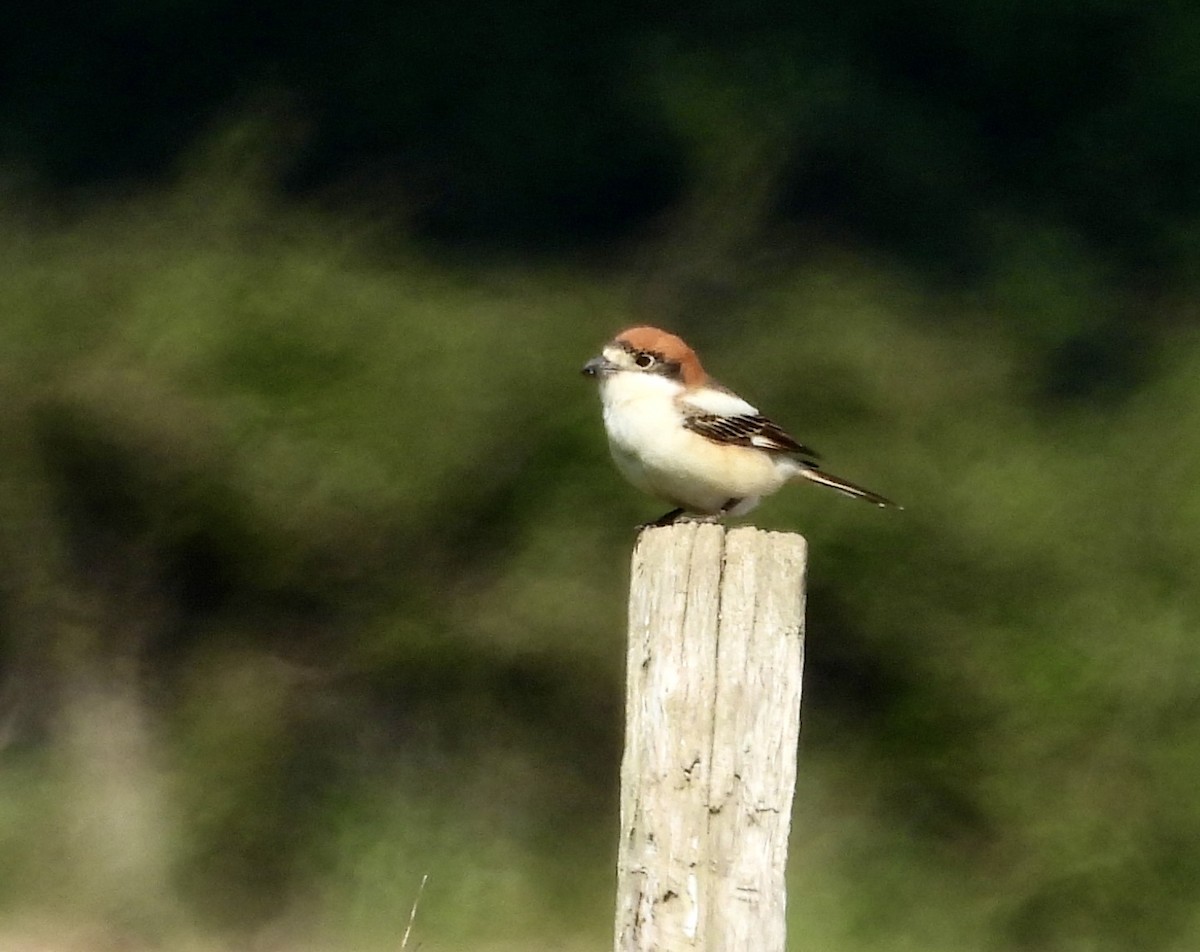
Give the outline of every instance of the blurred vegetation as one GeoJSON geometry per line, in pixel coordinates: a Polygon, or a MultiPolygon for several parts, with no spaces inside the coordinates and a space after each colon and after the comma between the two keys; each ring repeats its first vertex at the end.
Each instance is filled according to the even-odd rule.
{"type": "Polygon", "coordinates": [[[800,488],[755,512],[757,524],[805,532],[812,550],[804,728],[789,899],[793,947],[832,950],[1185,950],[1200,943],[1200,641],[1195,569],[1200,562],[1200,156],[1190,140],[1200,104],[1200,22],[1188,4],[871,2],[674,7],[362,3],[344,7],[183,0],[168,4],[101,3],[67,30],[64,10],[19,1],[0,40],[0,386],[0,946],[17,949],[396,949],[425,873],[413,941],[426,950],[602,949],[609,945],[627,565],[635,523],[657,515],[609,466],[594,394],[576,370],[621,325],[653,319],[692,337],[714,372],[827,454],[832,468],[904,502],[898,515],[800,488]]]}

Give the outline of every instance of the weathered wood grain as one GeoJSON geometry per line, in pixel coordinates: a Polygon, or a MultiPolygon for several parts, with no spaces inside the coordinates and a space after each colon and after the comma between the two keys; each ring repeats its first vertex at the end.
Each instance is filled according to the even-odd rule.
{"type": "Polygon", "coordinates": [[[629,607],[626,743],[621,773],[621,837],[618,854],[616,952],[674,952],[678,950],[781,952],[785,949],[785,870],[799,731],[804,625],[805,540],[796,535],[691,522],[643,531],[634,552],[629,607]]]}

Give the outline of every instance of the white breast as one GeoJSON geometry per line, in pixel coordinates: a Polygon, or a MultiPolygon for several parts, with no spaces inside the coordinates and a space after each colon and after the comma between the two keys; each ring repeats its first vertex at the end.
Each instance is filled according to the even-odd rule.
{"type": "MultiPolygon", "coordinates": [[[[786,457],[749,448],[719,445],[683,427],[683,415],[675,400],[682,392],[681,384],[660,375],[621,371],[601,382],[604,421],[615,463],[628,480],[643,491],[696,513],[716,513],[734,499],[747,500],[738,510],[744,513],[762,496],[775,491],[799,470],[798,464],[786,457]]],[[[719,394],[710,412],[730,414],[755,412],[753,407],[731,394],[719,394]]]]}

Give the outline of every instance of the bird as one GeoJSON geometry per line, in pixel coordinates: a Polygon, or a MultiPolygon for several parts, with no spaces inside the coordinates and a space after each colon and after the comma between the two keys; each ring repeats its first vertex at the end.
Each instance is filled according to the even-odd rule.
{"type": "Polygon", "coordinates": [[[619,333],[582,367],[582,373],[597,380],[610,452],[618,469],[635,488],[669,503],[673,508],[648,526],[668,525],[682,518],[718,519],[744,515],[787,483],[806,480],[882,507],[902,508],[887,498],[821,469],[818,454],[760,413],[755,406],[708,376],[694,350],[677,335],[653,326],[634,326],[619,333]]]}

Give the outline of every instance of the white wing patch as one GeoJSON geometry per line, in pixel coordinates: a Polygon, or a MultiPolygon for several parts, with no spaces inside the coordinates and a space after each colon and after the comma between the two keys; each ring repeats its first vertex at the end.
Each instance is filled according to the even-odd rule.
{"type": "Polygon", "coordinates": [[[758,414],[758,409],[730,391],[708,387],[688,392],[678,399],[685,412],[690,410],[698,413],[723,417],[754,416],[758,414]]]}

